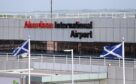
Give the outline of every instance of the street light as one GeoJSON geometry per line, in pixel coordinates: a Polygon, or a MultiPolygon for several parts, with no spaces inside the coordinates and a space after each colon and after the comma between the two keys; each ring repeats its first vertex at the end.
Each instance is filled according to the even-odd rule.
{"type": "Polygon", "coordinates": [[[67,49],[63,51],[67,52],[71,52],[72,64],[72,84],[74,84],[74,77],[73,79],[74,72],[74,68],[73,63],[74,65],[73,54],[73,49],[67,49]]]}
{"type": "Polygon", "coordinates": [[[51,19],[51,23],[52,21],[52,0],[50,0],[50,7],[51,19]]]}

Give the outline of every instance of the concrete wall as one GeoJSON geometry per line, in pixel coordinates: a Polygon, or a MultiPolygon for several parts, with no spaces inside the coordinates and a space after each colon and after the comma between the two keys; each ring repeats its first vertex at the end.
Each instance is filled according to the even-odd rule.
{"type": "MultiPolygon", "coordinates": [[[[81,82],[77,82],[74,84],[123,84],[122,75],[122,67],[119,67],[112,66],[108,67],[108,79],[104,80],[91,81],[81,82]]],[[[136,68],[130,67],[126,67],[126,84],[136,84],[136,68]]],[[[64,84],[71,84],[69,83],[61,83],[64,84]]]]}
{"type": "Polygon", "coordinates": [[[4,70],[15,69],[27,69],[28,67],[28,63],[27,62],[23,62],[11,61],[6,62],[8,61],[0,61],[0,70],[4,70]]]}
{"type": "MultiPolygon", "coordinates": [[[[47,63],[33,62],[33,68],[36,69],[43,69],[47,70],[45,69],[50,70],[56,70],[67,71],[71,71],[71,66],[73,65],[69,64],[57,63],[47,63]]],[[[78,64],[74,64],[74,71],[81,72],[87,72],[98,73],[102,73],[107,72],[107,67],[106,66],[92,65],[86,65],[80,64],[82,65],[78,64]]]]}
{"type": "Polygon", "coordinates": [[[2,84],[14,84],[16,82],[17,84],[21,84],[20,79],[21,78],[9,77],[0,77],[0,83],[2,84]],[[14,83],[13,83],[13,82],[14,82],[14,83]]]}
{"type": "MultiPolygon", "coordinates": [[[[74,84],[100,84],[100,81],[94,80],[95,81],[91,81],[79,82],[74,82],[74,84]]],[[[58,83],[61,84],[72,84],[70,83],[58,83]]]]}
{"type": "MultiPolygon", "coordinates": [[[[108,79],[102,80],[96,80],[77,82],[74,84],[123,84],[122,75],[122,67],[114,66],[108,66],[108,79]]],[[[126,67],[126,84],[136,84],[136,67],[126,67]]],[[[38,65],[38,63],[34,63],[33,66],[33,68],[39,68],[43,69],[48,68],[48,70],[50,66],[50,69],[54,69],[54,68],[58,69],[62,69],[67,68],[62,66],[66,66],[65,64],[59,65],[57,64],[58,67],[52,67],[54,66],[48,63],[43,64],[39,63],[38,65]]],[[[88,70],[87,69],[89,69],[91,73],[91,70],[93,71],[92,72],[96,71],[95,72],[101,71],[100,69],[101,67],[95,66],[91,67],[95,69],[93,69],[90,69],[88,64],[88,68],[86,64],[86,66],[78,66],[78,64],[76,68],[75,66],[75,70],[82,70],[84,69],[85,71],[85,68],[88,73],[88,70]]],[[[15,62],[14,62],[11,62],[7,63],[7,65],[10,65],[6,67],[10,67],[8,69],[19,68],[21,68],[21,67],[17,65],[20,65],[15,62]],[[11,66],[11,65],[8,64],[12,64],[13,63],[13,64],[12,66],[16,66],[17,67],[13,67],[11,68],[11,66]]],[[[22,68],[26,68],[27,68],[25,63],[21,63],[20,61],[20,64],[22,64],[22,68]]],[[[1,66],[2,66],[6,63],[4,62],[2,63],[1,61],[1,66]]],[[[1,82],[1,81],[3,78],[0,77],[0,84],[1,82]]],[[[1,67],[0,69],[5,69],[5,67],[1,67]]],[[[69,83],[61,83],[64,84],[71,84],[69,83]]],[[[8,83],[2,83],[5,84],[10,84],[8,83]]],[[[8,79],[9,78],[4,78],[4,79],[8,79]]],[[[68,70],[71,70],[71,68],[69,67],[70,69],[68,70]]]]}
{"type": "MultiPolygon", "coordinates": [[[[122,71],[122,67],[116,67],[112,66],[108,68],[108,80],[107,78],[106,83],[103,84],[123,84],[123,82],[122,77],[123,79],[122,71]]],[[[130,67],[126,67],[126,84],[136,84],[136,68],[130,67]]]]}

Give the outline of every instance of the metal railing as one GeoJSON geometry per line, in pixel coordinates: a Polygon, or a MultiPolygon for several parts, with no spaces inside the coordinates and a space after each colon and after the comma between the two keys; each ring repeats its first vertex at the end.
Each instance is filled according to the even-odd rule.
{"type": "MultiPolygon", "coordinates": [[[[118,59],[114,60],[110,59],[105,59],[97,57],[97,58],[94,56],[74,56],[74,64],[83,65],[92,65],[107,66],[117,66],[122,67],[122,60],[116,60],[118,59]]],[[[57,63],[66,64],[71,64],[71,56],[69,55],[65,55],[67,54],[63,55],[47,54],[31,54],[32,58],[31,56],[31,62],[34,63],[32,62],[47,63],[55,63],[53,64],[57,63]]],[[[1,64],[0,67],[1,65],[3,70],[4,68],[5,67],[10,67],[14,66],[12,67],[16,66],[13,64],[17,64],[15,65],[20,67],[18,68],[22,68],[20,66],[24,67],[20,64],[23,63],[25,64],[22,64],[26,66],[23,68],[26,68],[28,60],[26,59],[28,58],[17,59],[17,57],[14,57],[10,54],[6,53],[1,55],[0,56],[1,59],[0,60],[1,63],[0,64],[1,64]],[[9,66],[10,65],[12,66],[9,66]]],[[[136,60],[134,59],[126,59],[125,63],[126,65],[126,67],[136,67],[136,60]]]]}
{"type": "MultiPolygon", "coordinates": [[[[122,11],[112,11],[108,12],[104,11],[100,11],[94,12],[92,11],[88,12],[90,11],[86,12],[82,11],[83,12],[79,11],[80,12],[76,11],[71,11],[73,12],[53,12],[52,17],[54,19],[58,19],[62,18],[60,19],[65,18],[65,19],[70,18],[88,18],[97,17],[101,17],[116,18],[124,18],[125,15],[127,18],[135,18],[136,16],[134,11],[130,12],[132,11],[127,12],[126,10],[126,12],[124,11],[120,12],[122,11]]],[[[46,12],[42,13],[44,12],[39,13],[41,12],[37,13],[33,12],[30,12],[26,13],[2,13],[0,14],[0,18],[13,18],[24,19],[28,19],[31,15],[32,19],[50,19],[51,16],[49,12],[46,12]]]]}

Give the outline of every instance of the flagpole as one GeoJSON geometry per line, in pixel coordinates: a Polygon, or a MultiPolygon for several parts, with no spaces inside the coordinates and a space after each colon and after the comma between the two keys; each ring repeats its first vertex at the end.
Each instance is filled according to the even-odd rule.
{"type": "Polygon", "coordinates": [[[29,68],[28,77],[28,84],[31,84],[31,70],[30,72],[31,64],[31,60],[30,51],[31,53],[30,48],[30,37],[29,35],[28,44],[28,70],[29,68]]]}
{"type": "Polygon", "coordinates": [[[124,37],[121,39],[123,40],[122,43],[122,53],[123,65],[123,84],[125,84],[125,55],[124,42],[124,37]]]}
{"type": "Polygon", "coordinates": [[[50,7],[51,19],[51,23],[52,21],[52,0],[50,2],[50,7]]]}

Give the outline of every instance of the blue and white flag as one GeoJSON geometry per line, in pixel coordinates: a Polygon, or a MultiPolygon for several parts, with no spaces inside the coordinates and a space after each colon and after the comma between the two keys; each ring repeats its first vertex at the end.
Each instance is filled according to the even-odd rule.
{"type": "Polygon", "coordinates": [[[104,46],[104,49],[101,55],[99,56],[102,57],[110,56],[108,57],[115,56],[119,58],[122,58],[122,43],[119,44],[111,46],[104,46]]]}
{"type": "Polygon", "coordinates": [[[25,53],[28,53],[29,50],[28,49],[29,44],[28,46],[29,41],[28,40],[26,41],[19,47],[15,49],[14,48],[13,55],[13,56],[17,56],[25,53]]]}

